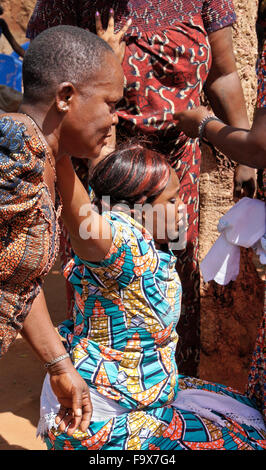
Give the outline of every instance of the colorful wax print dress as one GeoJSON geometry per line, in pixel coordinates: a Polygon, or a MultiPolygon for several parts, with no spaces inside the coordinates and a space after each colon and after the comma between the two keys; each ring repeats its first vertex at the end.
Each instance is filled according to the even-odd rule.
{"type": "MultiPolygon", "coordinates": [[[[182,345],[177,356],[180,366],[185,373],[196,374],[200,340],[199,335],[200,316],[199,291],[198,242],[199,180],[201,156],[198,139],[190,139],[182,133],[177,133],[173,120],[173,114],[175,110],[181,111],[199,105],[201,93],[209,72],[212,58],[208,35],[233,24],[236,18],[232,0],[99,0],[37,0],[35,8],[27,29],[27,36],[32,39],[44,29],[61,24],[75,25],[95,32],[95,12],[99,11],[106,27],[110,9],[113,7],[116,27],[121,28],[130,17],[133,22],[125,37],[126,45],[125,57],[122,64],[126,80],[123,99],[118,108],[119,122],[117,130],[117,139],[122,141],[130,135],[139,135],[150,141],[152,148],[163,154],[175,169],[181,182],[180,194],[187,207],[188,221],[188,242],[186,248],[178,253],[177,268],[183,288],[182,320],[179,326],[179,330],[182,337],[182,345]]],[[[66,240],[62,240],[63,259],[69,255],[69,249],[66,240]]],[[[69,300],[72,309],[71,292],[69,300]]]]}
{"type": "Polygon", "coordinates": [[[1,206],[0,215],[0,356],[6,352],[23,326],[23,322],[31,307],[33,301],[41,289],[44,278],[55,261],[58,250],[59,240],[59,226],[58,221],[61,210],[60,202],[58,196],[54,207],[49,189],[44,180],[44,171],[46,156],[42,143],[35,137],[28,134],[26,125],[10,116],[0,115],[0,202],[1,206]]]}
{"type": "Polygon", "coordinates": [[[179,377],[175,359],[175,350],[178,339],[176,328],[180,313],[181,287],[179,278],[175,269],[175,258],[171,252],[164,252],[156,249],[152,238],[146,230],[126,214],[110,212],[103,214],[111,224],[114,242],[104,260],[98,263],[91,263],[75,257],[65,268],[65,275],[75,288],[75,302],[73,320],[67,320],[58,327],[75,366],[92,391],[102,397],[100,408],[102,418],[92,420],[87,432],[76,431],[71,437],[52,426],[45,431],[44,436],[48,449],[61,450],[192,450],[200,449],[243,450],[263,449],[266,445],[264,425],[239,424],[234,416],[226,417],[221,413],[210,413],[211,409],[199,412],[200,406],[188,405],[182,400],[186,410],[177,408],[177,400],[187,391],[208,394],[208,403],[214,397],[222,401],[233,400],[237,405],[256,412],[251,400],[226,387],[187,377],[179,377]],[[120,414],[106,418],[105,405],[108,401],[120,406],[120,414]]]}

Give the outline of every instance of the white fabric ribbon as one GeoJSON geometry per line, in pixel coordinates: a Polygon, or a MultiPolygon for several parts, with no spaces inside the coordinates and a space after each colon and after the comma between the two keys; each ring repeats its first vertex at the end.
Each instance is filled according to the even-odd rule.
{"type": "Polygon", "coordinates": [[[179,409],[195,413],[199,416],[214,422],[220,426],[225,427],[226,423],[224,419],[216,414],[215,412],[222,414],[226,418],[232,419],[241,425],[245,424],[261,431],[266,431],[264,420],[262,414],[254,408],[244,404],[229,396],[203,390],[195,389],[186,389],[178,392],[177,398],[171,405],[179,409]]]}
{"type": "MultiPolygon", "coordinates": [[[[195,413],[202,418],[207,419],[222,427],[226,426],[226,418],[230,418],[241,424],[245,424],[253,427],[260,431],[266,431],[264,421],[260,412],[253,408],[244,404],[229,396],[203,390],[193,389],[179,390],[177,398],[171,405],[175,408],[195,413]],[[221,413],[225,418],[218,416],[215,412],[221,413]]],[[[52,390],[50,382],[49,375],[47,374],[44,381],[41,397],[41,401],[40,418],[37,430],[37,436],[44,437],[48,430],[55,426],[56,429],[55,418],[61,406],[52,390]]],[[[120,406],[115,401],[104,397],[98,393],[94,389],[90,389],[90,393],[93,410],[92,421],[100,421],[130,412],[130,410],[120,406]]]]}
{"type": "Polygon", "coordinates": [[[232,281],[236,280],[239,273],[240,253],[240,247],[248,248],[252,247],[258,255],[262,264],[266,264],[266,210],[265,203],[257,199],[252,199],[245,197],[233,206],[220,220],[217,228],[221,234],[201,263],[200,268],[205,282],[213,280],[219,284],[225,285],[232,281]]]}

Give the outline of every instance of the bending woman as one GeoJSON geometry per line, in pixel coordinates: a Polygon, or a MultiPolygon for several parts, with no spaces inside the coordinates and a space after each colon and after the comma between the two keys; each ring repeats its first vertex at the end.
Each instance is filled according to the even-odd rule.
{"type": "Polygon", "coordinates": [[[62,408],[59,416],[64,420],[65,430],[57,429],[54,419],[59,406],[50,386],[48,375],[45,380],[41,400],[41,418],[38,431],[44,438],[48,449],[59,450],[180,450],[191,449],[252,450],[266,448],[265,429],[262,417],[251,400],[228,387],[188,377],[179,377],[175,359],[175,352],[178,341],[176,326],[180,316],[181,284],[175,268],[176,259],[168,244],[177,238],[183,206],[179,196],[180,185],[175,172],[161,155],[138,145],[133,144],[126,148],[121,148],[108,155],[94,167],[91,182],[95,202],[93,206],[68,157],[61,158],[57,164],[58,183],[63,202],[63,219],[69,232],[75,256],[65,267],[64,276],[73,284],[75,300],[72,319],[64,320],[59,329],[76,369],[88,384],[93,408],[92,421],[85,432],[78,430],[70,437],[65,433],[71,418],[62,408]]]}
{"type": "Polygon", "coordinates": [[[97,36],[76,27],[61,26],[43,32],[30,45],[23,62],[24,97],[18,114],[0,115],[0,195],[1,201],[0,226],[0,356],[4,355],[15,340],[19,331],[30,344],[51,375],[52,386],[62,405],[67,406],[73,411],[70,434],[82,420],[82,425],[89,425],[90,406],[87,385],[76,372],[50,319],[42,290],[44,279],[55,261],[58,251],[59,219],[61,208],[60,198],[56,186],[55,161],[64,154],[80,157],[89,154],[93,158],[97,157],[113,124],[117,122],[113,104],[122,97],[123,89],[123,73],[119,62],[110,47],[97,36]],[[58,56],[63,62],[58,64],[58,56]]]}

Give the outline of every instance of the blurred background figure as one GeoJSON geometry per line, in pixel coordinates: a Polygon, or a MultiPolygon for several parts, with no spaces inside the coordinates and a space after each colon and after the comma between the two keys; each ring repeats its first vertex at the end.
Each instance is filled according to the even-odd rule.
{"type": "MultiPolygon", "coordinates": [[[[23,57],[25,53],[25,51],[17,42],[10,30],[6,21],[2,18],[0,18],[0,32],[1,36],[3,34],[9,43],[12,48],[18,55],[18,56],[23,57]]],[[[0,16],[3,15],[4,11],[3,7],[0,4],[0,16]]]]}
{"type": "MultiPolygon", "coordinates": [[[[1,17],[0,20],[0,36],[4,35],[13,51],[11,54],[0,53],[0,112],[16,112],[21,102],[22,96],[21,94],[22,90],[22,61],[27,47],[27,43],[21,46],[17,41],[11,31],[6,20],[1,17]]],[[[4,9],[0,4],[0,16],[4,15],[4,9]]]]}

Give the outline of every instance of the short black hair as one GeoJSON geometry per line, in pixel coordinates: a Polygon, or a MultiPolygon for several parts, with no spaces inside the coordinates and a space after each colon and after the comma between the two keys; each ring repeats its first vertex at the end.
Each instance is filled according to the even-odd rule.
{"type": "Polygon", "coordinates": [[[31,102],[36,102],[51,99],[55,94],[56,87],[63,82],[71,82],[76,86],[84,83],[98,71],[103,64],[103,60],[107,52],[114,52],[107,42],[96,35],[79,27],[67,25],[61,25],[47,29],[39,34],[30,44],[23,59],[23,76],[24,98],[31,102]]]}

